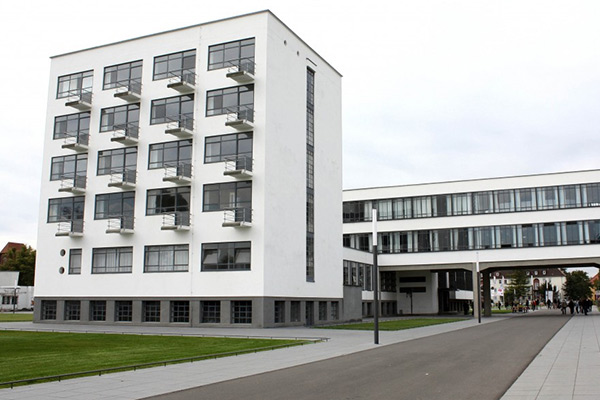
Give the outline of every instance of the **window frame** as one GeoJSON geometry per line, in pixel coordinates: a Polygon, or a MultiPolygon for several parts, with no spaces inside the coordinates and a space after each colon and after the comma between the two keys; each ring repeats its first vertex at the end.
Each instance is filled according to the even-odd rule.
{"type": "Polygon", "coordinates": [[[240,241],[238,242],[224,242],[202,243],[201,250],[201,271],[204,272],[243,271],[250,271],[252,266],[252,256],[251,241],[240,241]],[[247,257],[248,262],[240,262],[236,261],[241,257],[247,257]],[[210,257],[211,262],[207,264],[206,260],[210,257]],[[213,254],[216,261],[212,262],[213,254]]]}
{"type": "Polygon", "coordinates": [[[175,245],[153,245],[144,247],[144,273],[180,272],[189,272],[189,244],[177,244],[175,245]],[[181,263],[177,263],[178,254],[182,254],[185,253],[186,260],[185,265],[181,263]],[[157,252],[158,264],[150,264],[149,261],[150,257],[157,252]],[[170,258],[171,263],[167,265],[160,265],[164,258],[170,258]]]}
{"type": "Polygon", "coordinates": [[[132,273],[133,267],[133,246],[125,246],[121,247],[110,247],[92,248],[92,264],[91,273],[95,275],[110,274],[132,273]],[[104,267],[96,266],[97,258],[104,254],[104,267]],[[114,257],[117,261],[114,266],[110,267],[107,266],[107,261],[109,257],[114,257]],[[129,264],[125,264],[121,265],[121,261],[127,261],[127,257],[121,257],[129,254],[129,264]]]}

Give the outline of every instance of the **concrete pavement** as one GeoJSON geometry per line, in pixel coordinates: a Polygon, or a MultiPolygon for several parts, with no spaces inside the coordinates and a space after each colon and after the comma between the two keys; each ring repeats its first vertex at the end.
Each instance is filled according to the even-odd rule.
{"type": "MultiPolygon", "coordinates": [[[[0,328],[42,330],[57,330],[157,334],[215,335],[293,338],[312,337],[328,337],[327,341],[315,344],[253,354],[133,371],[18,387],[0,390],[0,400],[17,399],[137,399],[300,365],[386,345],[476,326],[477,320],[470,319],[465,321],[402,331],[380,333],[380,345],[373,345],[373,332],[293,328],[263,329],[174,328],[166,327],[122,327],[118,326],[78,325],[73,326],[23,323],[0,324],[0,328]]],[[[596,311],[588,316],[577,316],[571,319],[546,346],[504,396],[501,400],[598,399],[598,395],[584,397],[592,388],[592,378],[600,375],[600,316],[596,311]]],[[[483,318],[483,324],[501,321],[504,317],[483,318]]],[[[556,313],[558,318],[568,318],[560,315],[560,311],[536,311],[535,313],[556,313]]]]}

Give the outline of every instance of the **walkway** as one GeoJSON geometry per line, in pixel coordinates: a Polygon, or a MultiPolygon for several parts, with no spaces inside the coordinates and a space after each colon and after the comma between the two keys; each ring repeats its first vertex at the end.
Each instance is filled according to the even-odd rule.
{"type": "MultiPolygon", "coordinates": [[[[329,337],[328,341],[316,344],[226,358],[133,371],[40,384],[0,390],[0,400],[15,399],[137,399],[299,365],[396,343],[476,326],[478,321],[472,320],[396,332],[381,332],[379,346],[373,344],[373,332],[330,330],[298,328],[264,329],[231,329],[144,327],[75,326],[22,323],[0,324],[0,328],[37,329],[51,329],[77,331],[105,331],[154,334],[178,334],[273,337],[295,338],[320,336],[329,337]]],[[[569,321],[539,354],[501,400],[598,399],[593,382],[594,377],[600,376],[600,315],[595,312],[588,316],[576,316],[569,321]]],[[[481,320],[485,324],[501,321],[504,317],[494,317],[481,320]]],[[[557,311],[536,311],[542,313],[557,311]]]]}

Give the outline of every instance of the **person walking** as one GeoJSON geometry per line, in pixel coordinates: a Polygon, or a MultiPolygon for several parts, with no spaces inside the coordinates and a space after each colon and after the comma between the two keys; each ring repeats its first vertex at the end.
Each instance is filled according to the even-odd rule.
{"type": "Polygon", "coordinates": [[[562,314],[566,314],[567,304],[566,300],[564,299],[563,299],[560,305],[560,307],[562,314]]]}
{"type": "Polygon", "coordinates": [[[568,306],[570,310],[571,315],[573,315],[575,311],[575,304],[571,298],[568,303],[568,306]]]}

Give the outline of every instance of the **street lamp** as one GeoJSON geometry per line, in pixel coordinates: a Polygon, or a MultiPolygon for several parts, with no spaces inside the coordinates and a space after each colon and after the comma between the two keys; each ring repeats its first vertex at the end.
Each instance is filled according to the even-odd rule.
{"type": "Polygon", "coordinates": [[[373,266],[372,277],[374,293],[374,344],[379,344],[379,310],[378,287],[378,267],[377,260],[378,262],[377,237],[377,209],[373,208],[372,211],[373,235],[372,241],[373,247],[372,249],[373,253],[373,266]]]}

